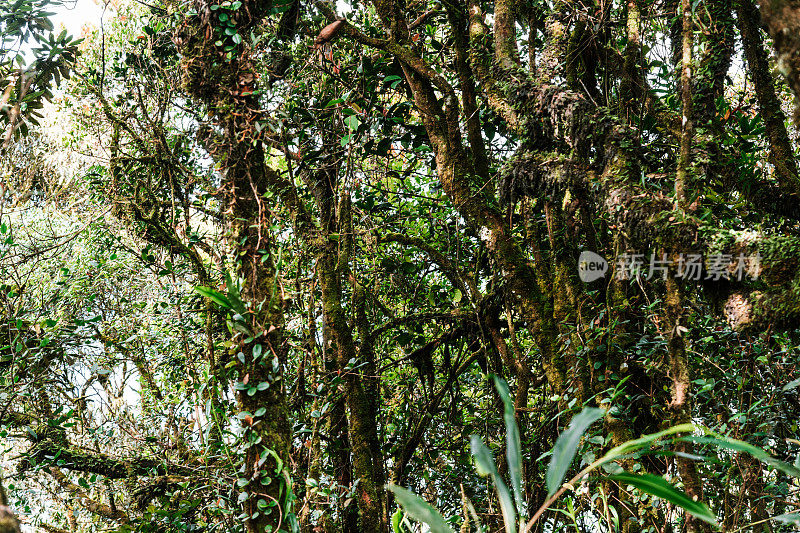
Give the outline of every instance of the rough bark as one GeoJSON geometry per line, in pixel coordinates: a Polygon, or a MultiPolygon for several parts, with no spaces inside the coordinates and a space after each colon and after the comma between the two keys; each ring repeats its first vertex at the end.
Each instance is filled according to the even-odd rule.
{"type": "Polygon", "coordinates": [[[682,126],[677,173],[675,183],[675,193],[677,205],[684,209],[688,206],[688,194],[691,166],[690,158],[694,131],[693,95],[692,90],[692,53],[694,24],[692,18],[691,3],[687,0],[682,0],[681,4],[682,16],[682,45],[680,86],[682,113],[682,126]]]}
{"type": "MultiPolygon", "coordinates": [[[[671,401],[669,407],[673,414],[670,423],[674,425],[690,423],[692,418],[691,370],[682,335],[682,324],[685,319],[684,305],[680,287],[674,278],[668,277],[666,283],[665,305],[667,345],[669,356],[669,367],[668,374],[671,379],[671,401]]],[[[678,472],[683,483],[686,494],[697,501],[702,501],[703,497],[702,479],[699,474],[694,460],[685,456],[676,456],[675,460],[678,472]]],[[[707,524],[686,513],[687,531],[692,532],[706,532],[711,530],[707,524]]],[[[681,442],[676,445],[676,450],[687,454],[692,454],[691,442],[681,442]]]]}
{"type": "Polygon", "coordinates": [[[795,110],[794,121],[796,125],[800,126],[800,3],[796,0],[760,0],[761,15],[773,40],[773,44],[777,53],[778,69],[785,78],[795,97],[795,110]]]}
{"type": "MultiPolygon", "coordinates": [[[[349,191],[338,190],[341,197],[338,208],[334,209],[338,180],[335,168],[325,168],[317,173],[315,189],[317,202],[322,221],[323,234],[330,237],[318,246],[317,261],[317,276],[321,287],[324,319],[336,351],[336,367],[344,382],[344,400],[347,410],[348,436],[352,458],[353,475],[358,482],[357,497],[359,531],[370,532],[385,531],[388,517],[384,509],[384,491],[380,481],[384,478],[382,458],[377,445],[377,412],[372,399],[367,394],[368,388],[375,389],[365,381],[363,370],[354,367],[353,363],[362,360],[343,306],[344,293],[342,283],[347,274],[352,252],[351,241],[353,235],[349,191]],[[340,241],[332,238],[331,234],[341,235],[340,241]]],[[[364,355],[369,356],[368,348],[364,355]]]]}
{"type": "Polygon", "coordinates": [[[788,191],[795,193],[800,192],[800,180],[796,161],[785,124],[785,117],[776,93],[775,85],[770,69],[759,26],[760,14],[751,0],[737,0],[736,4],[737,20],[750,77],[754,85],[758,105],[763,118],[767,137],[769,141],[769,151],[770,161],[775,167],[779,183],[788,191]]]}

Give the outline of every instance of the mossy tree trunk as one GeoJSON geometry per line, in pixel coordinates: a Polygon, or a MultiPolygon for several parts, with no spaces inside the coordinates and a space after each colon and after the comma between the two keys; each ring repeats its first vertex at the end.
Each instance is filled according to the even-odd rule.
{"type": "MultiPolygon", "coordinates": [[[[241,355],[236,357],[236,380],[243,385],[237,392],[238,407],[248,414],[241,419],[246,427],[242,437],[246,448],[243,478],[247,481],[240,489],[248,494],[243,501],[246,531],[253,533],[287,527],[285,513],[289,508],[291,481],[288,468],[290,439],[286,393],[282,377],[287,351],[284,335],[283,300],[276,269],[276,248],[270,230],[272,214],[263,196],[267,191],[286,196],[293,186],[267,165],[263,144],[258,139],[255,124],[262,120],[257,99],[253,94],[256,86],[256,76],[248,47],[240,40],[234,43],[234,52],[227,55],[215,43],[220,37],[219,12],[211,9],[211,4],[201,0],[195,6],[197,14],[189,16],[175,34],[175,40],[183,56],[184,83],[188,93],[207,108],[217,130],[200,130],[207,148],[221,171],[223,208],[228,238],[238,269],[234,275],[243,278],[241,298],[248,311],[242,318],[250,333],[247,337],[237,336],[234,341],[241,355]]],[[[271,7],[270,1],[247,1],[232,15],[238,35],[246,35],[259,24],[271,7]]]]}

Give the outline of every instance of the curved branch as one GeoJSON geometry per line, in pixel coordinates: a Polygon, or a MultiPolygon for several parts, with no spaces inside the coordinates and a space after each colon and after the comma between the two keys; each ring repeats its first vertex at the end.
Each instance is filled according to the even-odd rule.
{"type": "Polygon", "coordinates": [[[89,497],[81,488],[70,481],[68,477],[55,467],[52,467],[47,470],[60,486],[75,497],[80,499],[87,510],[102,517],[122,523],[130,523],[130,518],[126,513],[118,509],[114,509],[110,506],[97,501],[89,497]]]}

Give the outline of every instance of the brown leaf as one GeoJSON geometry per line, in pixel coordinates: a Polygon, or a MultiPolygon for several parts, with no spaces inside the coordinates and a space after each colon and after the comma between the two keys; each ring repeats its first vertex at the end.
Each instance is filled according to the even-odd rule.
{"type": "Polygon", "coordinates": [[[315,39],[314,43],[317,47],[326,43],[333,39],[341,28],[345,23],[345,20],[337,20],[323,28],[315,39]]]}

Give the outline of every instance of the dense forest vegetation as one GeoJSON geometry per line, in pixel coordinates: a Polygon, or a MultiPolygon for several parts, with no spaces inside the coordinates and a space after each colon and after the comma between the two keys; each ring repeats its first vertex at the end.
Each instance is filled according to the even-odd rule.
{"type": "Polygon", "coordinates": [[[557,532],[767,532],[800,530],[800,140],[800,3],[796,0],[371,0],[107,0],[100,20],[73,37],[52,22],[61,0],[0,0],[0,451],[0,532],[557,532]]]}

